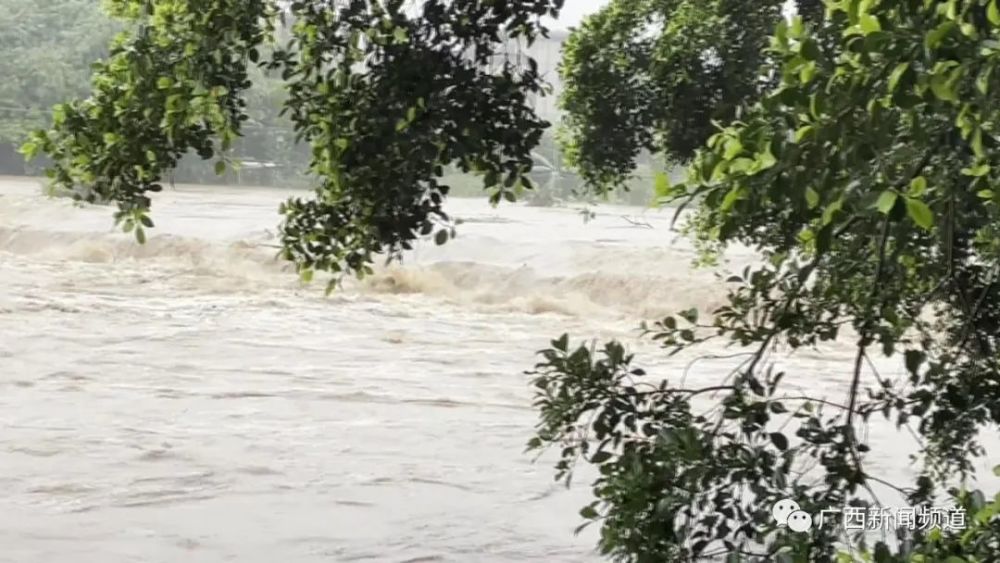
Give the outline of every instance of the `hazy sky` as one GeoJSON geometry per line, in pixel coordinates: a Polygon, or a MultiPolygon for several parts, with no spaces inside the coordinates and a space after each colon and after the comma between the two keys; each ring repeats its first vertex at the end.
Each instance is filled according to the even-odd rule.
{"type": "MultiPolygon", "coordinates": [[[[550,25],[552,29],[567,29],[570,27],[578,25],[583,17],[596,11],[601,7],[607,4],[610,0],[566,0],[559,19],[550,25]]],[[[790,15],[794,10],[792,1],[786,1],[784,8],[786,15],[790,15]]]]}
{"type": "Polygon", "coordinates": [[[572,26],[576,26],[584,16],[594,12],[609,1],[607,0],[566,0],[559,19],[552,25],[552,29],[567,29],[572,26]]]}

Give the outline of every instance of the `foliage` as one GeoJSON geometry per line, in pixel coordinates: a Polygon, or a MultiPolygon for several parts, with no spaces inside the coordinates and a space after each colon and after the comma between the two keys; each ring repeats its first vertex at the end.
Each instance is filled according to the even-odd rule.
{"type": "MultiPolygon", "coordinates": [[[[587,18],[566,43],[561,73],[566,87],[560,103],[566,112],[563,135],[568,156],[590,186],[599,190],[622,187],[642,150],[663,154],[669,161],[686,162],[715,130],[714,121],[729,122],[741,108],[757,100],[773,80],[763,79],[758,69],[767,61],[766,46],[785,2],[774,0],[749,3],[733,0],[614,0],[599,12],[587,18]]],[[[812,18],[819,15],[810,2],[800,2],[800,8],[812,18]]]]}
{"type": "MultiPolygon", "coordinates": [[[[116,0],[109,3],[114,14],[130,20],[134,29],[118,37],[107,60],[95,65],[92,97],[55,106],[53,130],[35,132],[22,149],[28,157],[44,151],[56,162],[48,172],[56,184],[68,190],[82,184],[87,190],[86,200],[104,199],[118,202],[116,220],[143,242],[146,228],[151,227],[149,193],[160,191],[164,172],[171,170],[189,149],[208,159],[216,153],[213,137],[219,134],[221,150],[226,151],[246,118],[242,93],[250,86],[246,69],[269,32],[270,6],[263,0],[221,0],[210,4],[179,1],[143,2],[116,0]]],[[[223,170],[226,164],[220,160],[216,168],[223,170]]]]}
{"type": "Polygon", "coordinates": [[[315,200],[291,199],[282,208],[284,257],[295,262],[306,279],[316,270],[364,274],[377,253],[392,255],[411,247],[413,240],[433,233],[439,243],[447,240],[451,227],[441,205],[450,187],[440,183],[446,165],[482,174],[495,203],[530,186],[531,153],[547,124],[534,115],[527,101],[545,86],[532,59],[523,64],[506,54],[505,40],[531,41],[542,32],[541,17],[556,14],[562,0],[507,3],[427,1],[415,14],[404,9],[403,1],[325,3],[296,0],[279,9],[267,0],[160,1],[118,0],[112,3],[115,15],[132,19],[136,29],[117,42],[110,60],[98,69],[91,98],[57,107],[53,130],[37,133],[23,149],[30,156],[43,151],[56,161],[50,174],[61,186],[86,185],[94,196],[118,201],[120,221],[144,238],[143,225],[150,226],[148,193],[160,190],[163,178],[190,148],[206,159],[229,149],[247,119],[245,93],[250,86],[247,68],[256,62],[281,73],[290,94],[284,106],[298,136],[312,146],[309,172],[317,183],[315,200]],[[261,47],[280,15],[292,17],[291,39],[262,60],[261,47]]]}
{"type": "Polygon", "coordinates": [[[108,43],[114,32],[113,25],[100,10],[99,4],[89,0],[51,0],[35,3],[11,0],[2,0],[0,4],[0,49],[5,55],[0,62],[0,72],[5,77],[0,86],[0,142],[21,142],[27,133],[45,123],[46,114],[51,106],[67,98],[84,92],[91,63],[106,52],[108,43]]]}
{"type": "MultiPolygon", "coordinates": [[[[230,160],[226,176],[220,177],[213,168],[195,154],[189,153],[179,162],[171,178],[178,182],[217,184],[221,182],[234,181],[241,184],[302,188],[307,188],[309,184],[306,174],[311,152],[306,144],[297,141],[292,122],[282,111],[287,96],[284,83],[280,78],[258,66],[252,66],[247,69],[252,86],[245,92],[247,120],[242,125],[240,135],[232,141],[230,149],[226,155],[230,160]],[[273,166],[273,168],[253,168],[254,164],[273,166]]],[[[284,26],[279,26],[275,32],[279,33],[284,26]]],[[[262,53],[261,58],[268,56],[262,53]]]]}
{"type": "MultiPolygon", "coordinates": [[[[58,103],[87,93],[92,63],[108,54],[108,46],[117,31],[126,26],[102,13],[100,2],[91,0],[50,0],[36,3],[0,1],[0,48],[8,55],[1,63],[6,79],[0,86],[0,171],[22,173],[24,160],[14,150],[34,130],[51,125],[51,108],[58,103]]],[[[253,86],[245,93],[248,119],[243,126],[243,136],[232,141],[232,157],[279,164],[276,175],[269,178],[259,174],[258,181],[273,184],[294,177],[296,171],[304,171],[308,163],[308,149],[295,144],[291,120],[279,115],[285,97],[284,84],[278,77],[268,76],[261,67],[253,66],[248,69],[253,86]]],[[[180,181],[219,181],[213,170],[194,155],[195,159],[183,158],[170,178],[180,181]]],[[[241,180],[252,179],[254,171],[246,168],[240,175],[241,180]]],[[[122,4],[106,3],[112,11],[122,9],[122,4]]]]}
{"type": "Polygon", "coordinates": [[[299,21],[293,31],[302,49],[279,52],[274,61],[289,79],[291,96],[287,106],[299,133],[313,145],[314,157],[309,170],[320,179],[319,198],[309,201],[291,199],[283,208],[286,220],[281,234],[286,256],[308,274],[314,269],[366,274],[374,253],[388,253],[390,257],[411,247],[415,238],[433,233],[438,244],[448,240],[451,227],[442,206],[450,187],[440,183],[446,165],[455,164],[461,171],[481,173],[494,201],[515,199],[517,191],[530,186],[531,153],[547,124],[535,116],[528,101],[544,85],[533,60],[523,68],[504,55],[498,37],[531,40],[541,31],[540,17],[555,13],[562,1],[502,4],[429,1],[421,5],[419,17],[410,17],[396,0],[383,7],[356,2],[335,10],[309,2],[293,2],[292,9],[299,21]]]}
{"type": "MultiPolygon", "coordinates": [[[[106,52],[108,42],[116,31],[113,23],[101,13],[99,4],[89,0],[48,0],[41,2],[25,2],[21,0],[0,0],[0,50],[5,56],[0,60],[0,73],[4,78],[0,83],[0,154],[6,151],[6,147],[19,145],[32,130],[47,125],[49,110],[56,102],[85,93],[90,64],[106,52]]],[[[7,162],[0,156],[0,167],[20,172],[21,162],[7,162]]]]}
{"type": "MultiPolygon", "coordinates": [[[[800,561],[833,561],[839,549],[831,530],[819,529],[806,536],[775,527],[767,510],[777,499],[791,497],[809,512],[878,502],[872,483],[896,485],[914,507],[947,497],[947,484],[972,472],[972,458],[983,453],[976,435],[1000,422],[1000,219],[996,184],[1000,161],[997,91],[1000,87],[1000,9],[993,0],[843,0],[832,2],[822,29],[810,29],[801,19],[779,24],[769,50],[778,84],[736,120],[713,135],[694,159],[686,182],[662,190],[669,200],[698,207],[686,226],[710,259],[732,242],[758,249],[767,260],[731,278],[727,304],[702,323],[693,310],[663,320],[647,329],[672,352],[693,351],[709,339],[730,343],[747,351],[744,362],[720,385],[698,389],[644,381],[620,346],[612,343],[599,352],[556,340],[535,372],[542,418],[533,447],[560,445],[559,475],[565,476],[581,458],[600,467],[594,502],[582,515],[602,523],[601,549],[621,561],[691,560],[717,552],[735,560],[767,558],[800,561]],[[847,373],[851,383],[844,404],[785,392],[771,354],[778,349],[792,352],[840,337],[857,339],[855,358],[847,373]],[[921,476],[911,485],[887,483],[866,464],[868,448],[857,429],[877,416],[921,437],[921,476]],[[907,368],[899,380],[874,370],[873,356],[893,357],[907,368]],[[714,410],[697,409],[693,399],[709,392],[722,395],[714,410]]],[[[984,521],[956,537],[900,530],[902,543],[879,542],[870,553],[875,561],[993,561],[999,539],[996,505],[978,505],[984,521]]],[[[970,493],[953,491],[960,501],[970,493]]]]}

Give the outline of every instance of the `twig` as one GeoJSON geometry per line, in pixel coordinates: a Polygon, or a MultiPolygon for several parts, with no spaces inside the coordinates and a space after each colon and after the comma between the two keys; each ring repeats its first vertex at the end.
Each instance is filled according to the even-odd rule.
{"type": "Polygon", "coordinates": [[[622,218],[626,221],[635,226],[646,227],[644,228],[655,229],[650,223],[643,221],[637,221],[632,219],[628,216],[623,215],[622,218]]]}
{"type": "MultiPolygon", "coordinates": [[[[844,428],[852,459],[861,478],[861,484],[869,493],[877,505],[881,506],[879,499],[867,482],[868,477],[863,470],[861,456],[858,447],[858,442],[854,428],[854,415],[856,411],[857,398],[860,382],[863,362],[871,328],[871,322],[869,319],[863,328],[858,343],[858,349],[855,359],[848,405],[847,419],[844,428]]],[[[889,220],[888,214],[883,220],[882,230],[879,242],[876,265],[870,293],[872,303],[877,300],[880,281],[884,265],[888,240],[889,220]]]]}
{"type": "MultiPolygon", "coordinates": [[[[963,349],[972,332],[973,327],[975,323],[975,318],[978,314],[987,296],[991,292],[997,281],[997,275],[1000,275],[1000,267],[996,267],[990,275],[990,281],[983,290],[973,307],[964,327],[962,335],[959,341],[959,349],[963,349]]],[[[982,343],[980,343],[981,352],[986,352],[986,350],[982,350],[982,343]]]]}

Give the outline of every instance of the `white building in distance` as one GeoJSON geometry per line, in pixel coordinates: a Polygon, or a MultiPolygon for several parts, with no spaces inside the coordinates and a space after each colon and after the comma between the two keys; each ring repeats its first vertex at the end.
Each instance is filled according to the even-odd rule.
{"type": "Polygon", "coordinates": [[[550,31],[548,38],[541,37],[527,50],[527,54],[535,59],[539,66],[539,70],[543,77],[552,87],[551,94],[536,100],[536,112],[543,118],[554,123],[559,122],[561,113],[558,107],[558,97],[562,91],[559,68],[562,46],[568,37],[569,31],[550,31]]]}
{"type": "Polygon", "coordinates": [[[569,32],[565,31],[554,30],[549,32],[549,37],[538,37],[530,47],[525,46],[525,42],[509,42],[506,53],[500,57],[511,58],[519,62],[521,57],[531,57],[537,62],[541,76],[552,88],[551,93],[545,96],[538,96],[535,100],[535,109],[539,116],[553,123],[560,121],[560,112],[558,108],[558,98],[562,90],[559,72],[562,45],[569,36],[569,32]]]}

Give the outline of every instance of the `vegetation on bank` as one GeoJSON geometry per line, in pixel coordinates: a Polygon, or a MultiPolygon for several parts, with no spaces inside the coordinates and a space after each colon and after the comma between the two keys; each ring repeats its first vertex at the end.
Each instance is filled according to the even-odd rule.
{"type": "Polygon", "coordinates": [[[683,183],[661,186],[664,199],[695,210],[685,228],[710,260],[732,242],[760,250],[766,261],[731,277],[728,303],[703,320],[692,310],[648,326],[648,334],[672,353],[696,353],[706,341],[725,341],[742,352],[742,361],[725,380],[700,388],[687,386],[680,374],[650,380],[616,342],[597,350],[556,339],[535,372],[542,422],[532,447],[557,446],[563,451],[558,474],[567,477],[580,459],[598,466],[601,476],[594,484],[595,501],[582,515],[601,526],[601,549],[618,561],[671,561],[723,555],[729,560],[826,561],[842,560],[976,562],[994,561],[1000,553],[998,505],[963,487],[983,449],[977,437],[1000,424],[1000,214],[997,73],[1000,56],[1000,6],[990,1],[840,0],[787,22],[774,16],[777,3],[758,3],[747,22],[747,5],[727,2],[614,2],[569,40],[572,46],[625,37],[620,49],[642,61],[623,68],[613,54],[616,81],[593,85],[595,59],[585,50],[566,53],[583,70],[569,76],[580,128],[575,139],[582,167],[597,190],[612,186],[630,169],[637,138],[682,155],[701,139],[683,183]],[[967,509],[970,526],[961,530],[893,529],[873,539],[828,525],[803,534],[777,524],[769,509],[781,499],[791,498],[808,513],[880,506],[878,486],[894,487],[910,506],[928,508],[951,499],[967,509]],[[855,359],[842,368],[849,384],[842,401],[786,389],[783,379],[806,381],[810,376],[777,361],[776,352],[793,353],[841,337],[855,340],[855,359]],[[917,439],[919,477],[912,483],[892,483],[872,467],[865,429],[876,418],[917,439]],[[601,134],[614,122],[589,127],[597,117],[635,107],[631,84],[610,96],[605,91],[630,76],[655,84],[646,120],[630,124],[620,142],[600,145],[601,134]],[[705,72],[725,73],[727,55],[755,36],[763,70],[713,83],[697,72],[712,49],[724,60],[705,72]],[[674,94],[713,84],[719,91],[679,101],[695,105],[685,115],[730,112],[711,129],[655,115],[678,101],[674,94]],[[906,373],[898,376],[875,369],[878,357],[894,359],[906,373]],[[712,392],[715,409],[698,409],[697,400],[712,392]],[[754,29],[774,29],[765,37],[752,34],[754,29]]]}
{"type": "MultiPolygon", "coordinates": [[[[563,64],[566,154],[592,194],[610,193],[626,184],[644,150],[691,163],[682,182],[657,177],[658,197],[694,211],[684,227],[710,261],[733,242],[756,248],[766,260],[731,277],[727,303],[706,320],[687,310],[645,328],[670,353],[693,352],[710,339],[733,345],[744,361],[715,386],[689,387],[682,374],[647,375],[615,341],[594,350],[556,338],[533,373],[541,419],[531,448],[558,447],[558,478],[568,478],[578,462],[594,464],[600,474],[583,517],[601,528],[600,551],[615,561],[765,561],[988,562],[1000,553],[998,504],[962,487],[982,449],[977,437],[1000,423],[1000,129],[1000,9],[995,0],[842,0],[797,2],[800,16],[786,22],[779,1],[613,0],[570,38],[563,64]],[[770,505],[788,497],[809,512],[878,505],[873,484],[895,487],[914,508],[952,499],[970,511],[966,530],[896,529],[893,537],[846,536],[833,526],[799,533],[772,521],[770,505]],[[842,402],[791,392],[783,381],[809,375],[785,372],[775,360],[776,351],[796,352],[845,336],[856,342],[842,402]],[[920,438],[914,483],[892,483],[872,470],[863,426],[877,416],[920,438]],[[889,358],[906,369],[901,378],[875,370],[876,358],[889,358]],[[712,394],[718,397],[707,411],[698,401],[712,394]]],[[[96,67],[91,96],[57,106],[51,129],[35,132],[24,152],[49,155],[53,180],[67,189],[82,184],[118,206],[116,219],[141,239],[150,227],[152,198],[189,151],[228,167],[226,156],[251,123],[247,100],[260,69],[274,73],[290,91],[282,106],[296,136],[308,145],[306,169],[316,197],[291,199],[282,207],[281,245],[302,274],[367,275],[375,258],[397,256],[425,237],[446,244],[455,227],[442,205],[457,187],[449,169],[475,174],[492,202],[513,201],[532,192],[536,152],[550,125],[535,114],[529,100],[545,88],[536,66],[506,59],[507,40],[531,41],[544,32],[542,17],[558,14],[562,0],[454,2],[427,0],[416,14],[395,0],[380,3],[246,0],[113,0],[108,3],[128,31],[96,67]]]]}
{"type": "MultiPolygon", "coordinates": [[[[48,165],[45,160],[27,164],[17,150],[31,132],[52,125],[51,107],[63,101],[85,95],[90,84],[91,64],[109,54],[109,46],[117,34],[132,24],[108,17],[100,3],[89,0],[53,0],[37,6],[10,0],[0,0],[0,50],[11,55],[0,62],[7,80],[0,87],[0,174],[38,174],[48,165]]],[[[230,164],[221,176],[215,167],[192,151],[184,155],[164,179],[180,183],[260,185],[303,189],[309,187],[308,166],[311,151],[307,144],[298,142],[292,121],[281,112],[286,95],[282,77],[259,66],[251,66],[247,69],[251,84],[245,91],[247,119],[226,154],[230,164]]],[[[532,194],[532,203],[547,205],[586,199],[579,191],[582,181],[574,171],[563,165],[561,152],[555,144],[555,128],[546,131],[538,148],[539,162],[554,162],[558,174],[552,174],[543,166],[533,174],[537,190],[532,194]]],[[[639,172],[630,183],[631,190],[609,196],[613,202],[647,206],[653,199],[653,173],[639,172]]],[[[448,171],[454,182],[453,197],[480,197],[477,177],[452,169],[448,171]]],[[[276,41],[287,40],[294,18],[276,24],[276,41]]],[[[647,168],[651,161],[648,156],[642,160],[647,168]]]]}

